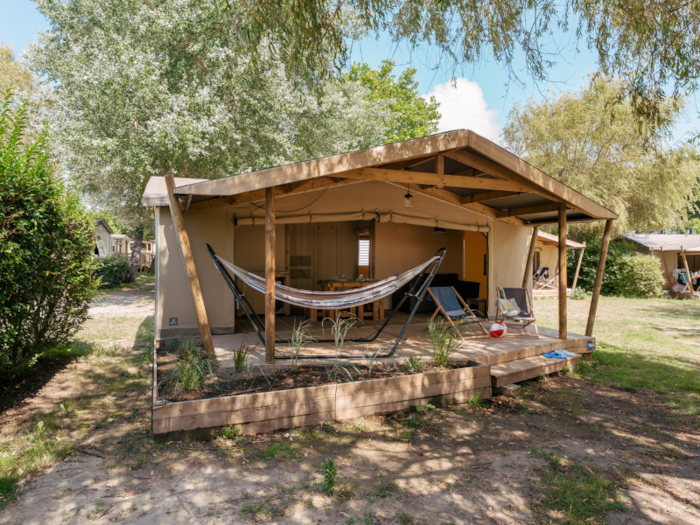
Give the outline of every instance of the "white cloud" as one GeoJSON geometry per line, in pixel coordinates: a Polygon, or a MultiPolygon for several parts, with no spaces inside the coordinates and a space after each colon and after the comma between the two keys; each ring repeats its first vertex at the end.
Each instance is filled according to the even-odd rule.
{"type": "Polygon", "coordinates": [[[429,99],[432,95],[440,104],[439,111],[441,115],[439,123],[439,132],[461,129],[469,129],[497,143],[500,141],[500,127],[496,121],[498,112],[488,108],[481,88],[478,83],[460,77],[455,80],[435,86],[433,91],[422,97],[429,99]]]}

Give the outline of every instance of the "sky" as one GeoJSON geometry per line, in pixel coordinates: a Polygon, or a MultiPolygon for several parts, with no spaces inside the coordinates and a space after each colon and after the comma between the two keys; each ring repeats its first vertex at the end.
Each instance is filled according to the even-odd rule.
{"type": "MultiPolygon", "coordinates": [[[[535,84],[523,73],[519,75],[525,84],[509,81],[507,71],[500,65],[492,61],[487,61],[477,66],[454,71],[446,67],[436,70],[430,66],[435,63],[436,50],[428,47],[419,52],[410,52],[406,46],[395,46],[385,34],[376,39],[368,38],[351,46],[351,61],[366,62],[373,67],[377,67],[383,59],[395,60],[397,73],[408,67],[416,68],[420,94],[426,97],[434,96],[441,105],[439,110],[442,116],[439,126],[440,132],[456,129],[471,129],[496,142],[507,119],[508,112],[515,103],[525,103],[529,98],[540,99],[550,90],[556,93],[568,90],[575,91],[587,83],[588,74],[596,68],[596,56],[583,46],[577,51],[574,41],[566,35],[557,34],[553,37],[561,53],[555,59],[556,64],[549,72],[550,82],[535,84]]],[[[48,24],[31,0],[0,0],[0,40],[11,45],[17,54],[21,54],[29,42],[33,41],[38,30],[46,28],[48,24]]],[[[683,135],[700,129],[700,120],[693,104],[687,117],[680,123],[674,135],[679,140],[683,135]]],[[[515,60],[516,69],[523,66],[523,60],[515,60]]]]}

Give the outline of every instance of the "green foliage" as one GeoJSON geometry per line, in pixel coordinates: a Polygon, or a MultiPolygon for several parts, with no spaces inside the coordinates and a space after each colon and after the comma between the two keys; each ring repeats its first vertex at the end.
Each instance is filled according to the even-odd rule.
{"type": "Polygon", "coordinates": [[[241,373],[245,370],[247,362],[250,356],[251,352],[250,350],[244,342],[242,342],[239,348],[233,350],[233,357],[234,369],[235,373],[241,373]]]}
{"type": "Polygon", "coordinates": [[[322,326],[325,334],[325,322],[329,321],[331,325],[331,334],[334,340],[336,356],[340,354],[343,348],[349,330],[357,323],[357,316],[352,316],[350,317],[339,317],[335,319],[328,317],[322,321],[322,326]]]}
{"type": "Polygon", "coordinates": [[[4,92],[11,89],[26,93],[31,92],[34,88],[36,83],[32,73],[17,60],[11,47],[2,45],[0,40],[0,92],[4,92]]]}
{"type": "MultiPolygon", "coordinates": [[[[615,295],[620,288],[620,283],[627,277],[620,264],[620,260],[625,256],[635,253],[635,247],[634,243],[622,240],[614,240],[610,242],[608,252],[601,290],[602,295],[615,295]]],[[[583,257],[577,285],[577,289],[592,292],[602,243],[602,239],[591,236],[587,241],[587,245],[583,257]]],[[[576,250],[567,250],[567,276],[571,281],[575,271],[579,256],[576,250]]]]}
{"type": "Polygon", "coordinates": [[[334,464],[332,458],[327,458],[323,464],[323,474],[324,478],[323,483],[323,489],[326,494],[330,496],[333,496],[335,490],[337,473],[337,469],[334,464]]]}
{"type": "Polygon", "coordinates": [[[240,429],[230,425],[228,425],[221,428],[219,434],[220,432],[220,438],[224,440],[231,440],[236,444],[241,439],[240,434],[240,429]]]}
{"type": "Polygon", "coordinates": [[[508,117],[509,123],[504,129],[504,142],[508,148],[548,174],[606,207],[614,206],[619,219],[614,222],[615,231],[656,231],[677,223],[691,212],[699,191],[698,176],[700,169],[696,147],[690,142],[680,142],[670,148],[665,138],[683,114],[683,102],[665,98],[659,101],[662,120],[654,126],[640,128],[630,100],[624,97],[620,100],[620,93],[624,88],[623,82],[594,76],[589,85],[577,92],[552,93],[542,101],[531,99],[524,105],[515,105],[508,117]],[[613,106],[615,114],[612,119],[608,112],[613,106]]]}
{"type": "Polygon", "coordinates": [[[298,363],[301,352],[304,346],[316,340],[310,333],[310,320],[308,320],[301,322],[297,326],[295,318],[293,326],[292,335],[289,341],[290,354],[293,370],[297,370],[299,366],[298,363]]]}
{"type": "Polygon", "coordinates": [[[620,277],[615,284],[615,295],[626,297],[647,298],[660,297],[662,294],[662,286],[665,281],[659,265],[659,259],[653,256],[636,253],[634,254],[627,254],[619,258],[617,262],[617,266],[620,277]]]}
{"type": "Polygon", "coordinates": [[[431,320],[429,324],[430,342],[431,345],[427,353],[436,366],[446,366],[459,345],[458,335],[452,326],[446,324],[441,317],[437,317],[435,320],[431,320]]]}
{"type": "Polygon", "coordinates": [[[17,106],[10,92],[0,94],[0,135],[0,375],[13,375],[31,368],[44,350],[67,343],[86,319],[90,302],[95,291],[90,279],[93,268],[94,237],[92,224],[77,195],[58,178],[54,176],[46,152],[46,134],[41,134],[37,140],[25,140],[28,121],[26,105],[17,106]]]}
{"type": "Polygon", "coordinates": [[[419,372],[423,367],[422,357],[418,356],[412,356],[405,359],[403,363],[400,365],[401,369],[407,372],[415,373],[419,372]]]}
{"type": "Polygon", "coordinates": [[[177,380],[185,392],[192,392],[198,390],[208,375],[213,374],[213,371],[207,357],[190,341],[186,341],[180,345],[179,351],[180,355],[176,367],[177,380]]]}
{"type": "Polygon", "coordinates": [[[367,98],[372,101],[388,101],[391,115],[385,135],[385,143],[392,143],[426,136],[437,131],[440,115],[438,111],[439,105],[432,96],[428,102],[418,94],[418,83],[415,79],[416,68],[407,68],[396,79],[393,74],[395,63],[384,59],[377,70],[372,69],[367,63],[354,63],[344,77],[348,80],[358,82],[369,91],[367,98]]]}
{"type": "Polygon", "coordinates": [[[430,411],[435,409],[436,408],[433,404],[421,405],[420,404],[416,406],[416,411],[419,412],[430,411]]]}
{"type": "Polygon", "coordinates": [[[93,274],[93,279],[100,279],[100,288],[113,288],[127,282],[130,266],[128,258],[115,255],[100,258],[95,261],[95,270],[93,274]]]}
{"type": "Polygon", "coordinates": [[[481,391],[476,390],[470,399],[469,399],[464,403],[468,406],[475,409],[482,408],[485,404],[485,403],[481,396],[481,391]]]}
{"type": "Polygon", "coordinates": [[[574,291],[571,297],[571,299],[576,300],[584,300],[589,298],[592,296],[592,292],[586,290],[580,286],[577,285],[577,287],[574,291]]]}

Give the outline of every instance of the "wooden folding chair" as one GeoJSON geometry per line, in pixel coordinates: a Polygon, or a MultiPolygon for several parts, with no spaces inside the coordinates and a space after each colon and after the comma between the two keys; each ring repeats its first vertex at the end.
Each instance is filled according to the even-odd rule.
{"type": "Polygon", "coordinates": [[[459,335],[461,339],[465,339],[456,327],[462,325],[478,324],[485,335],[477,335],[473,337],[491,337],[488,331],[483,325],[488,319],[476,316],[461,296],[459,295],[454,287],[429,287],[428,292],[437,306],[436,310],[430,318],[429,322],[432,322],[439,313],[442,313],[446,322],[452,325],[452,326],[459,335]]]}
{"type": "Polygon", "coordinates": [[[516,315],[510,316],[500,308],[497,300],[496,309],[497,307],[496,321],[510,324],[515,327],[520,329],[520,333],[507,333],[508,336],[523,336],[539,338],[538,329],[536,323],[536,319],[534,315],[533,306],[526,288],[511,288],[497,287],[498,291],[498,297],[501,299],[514,299],[521,311],[516,315]],[[529,326],[533,326],[535,334],[528,333],[524,330],[529,326]]]}

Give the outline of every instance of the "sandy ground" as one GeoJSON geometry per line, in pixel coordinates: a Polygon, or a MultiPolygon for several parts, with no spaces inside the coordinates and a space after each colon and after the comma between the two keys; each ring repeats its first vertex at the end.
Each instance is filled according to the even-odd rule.
{"type": "MultiPolygon", "coordinates": [[[[149,433],[147,377],[127,394],[105,392],[116,408],[104,411],[103,424],[81,430],[79,448],[102,457],[77,452],[30,482],[17,500],[0,513],[0,524],[119,523],[217,524],[224,523],[319,524],[533,524],[537,523],[700,524],[700,429],[697,420],[671,414],[661,396],[649,392],[631,393],[567,376],[529,383],[522,399],[498,398],[489,408],[449,407],[420,414],[405,412],[393,417],[370,417],[304,429],[295,429],[247,438],[238,443],[222,440],[204,442],[158,441],[149,433]],[[585,521],[564,521],[564,515],[547,508],[545,475],[549,470],[542,453],[555,454],[565,463],[579,463],[613,481],[610,492],[627,510],[609,512],[585,521]],[[335,498],[321,492],[322,462],[331,457],[339,470],[335,498]],[[418,422],[413,435],[400,433],[411,425],[404,421],[412,417],[418,422]]],[[[152,292],[141,290],[116,292],[90,310],[96,323],[115,317],[143,318],[152,314],[152,292]]],[[[58,375],[31,401],[22,406],[22,417],[75,395],[70,384],[81,367],[74,367],[58,375]]],[[[105,372],[84,390],[95,396],[110,379],[106,368],[123,362],[129,352],[102,361],[105,372]]],[[[150,364],[142,363],[145,376],[150,364]]]]}

